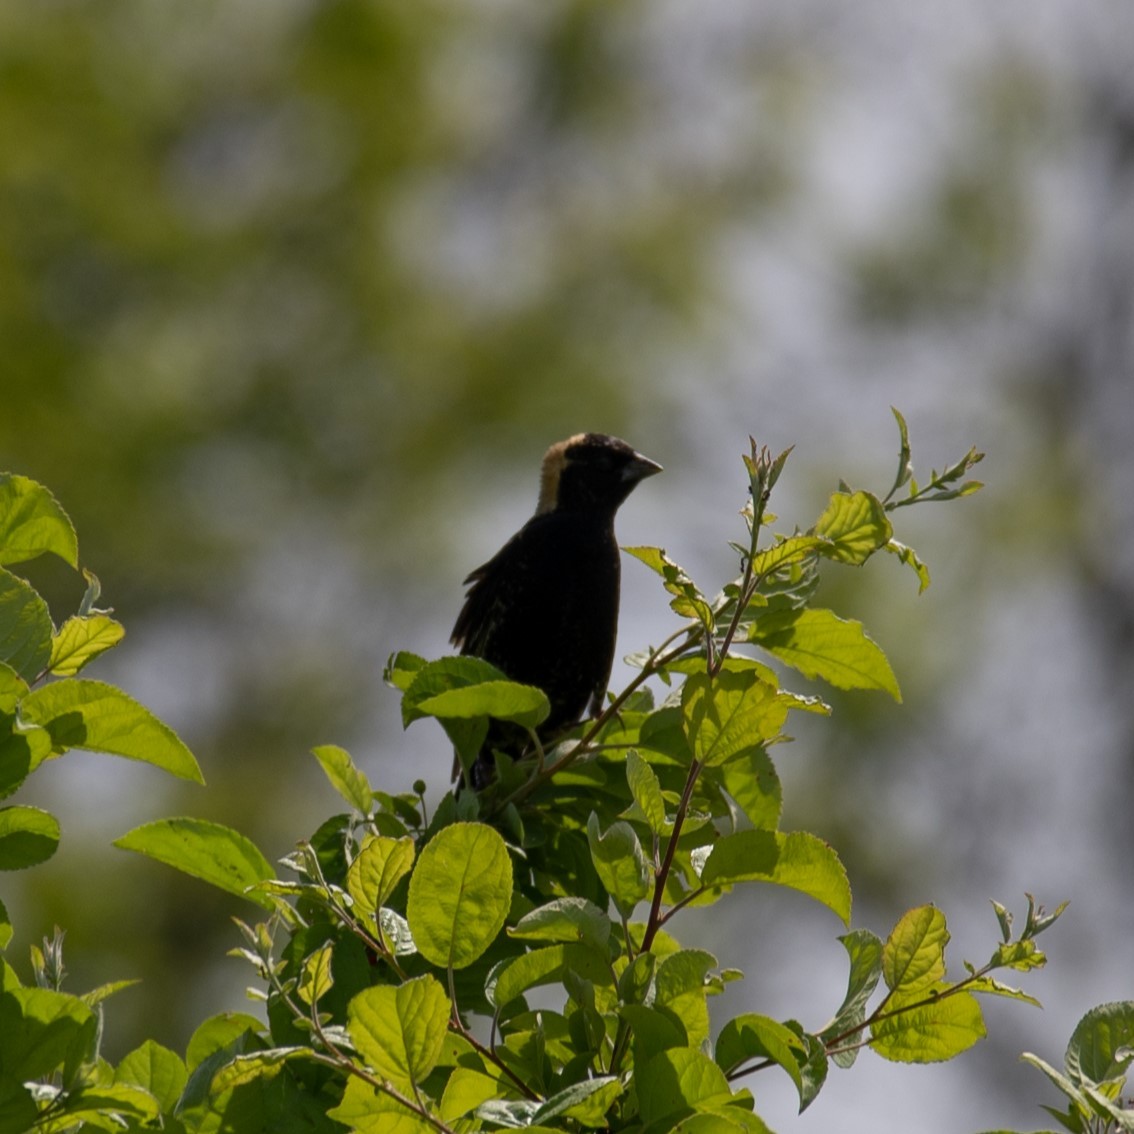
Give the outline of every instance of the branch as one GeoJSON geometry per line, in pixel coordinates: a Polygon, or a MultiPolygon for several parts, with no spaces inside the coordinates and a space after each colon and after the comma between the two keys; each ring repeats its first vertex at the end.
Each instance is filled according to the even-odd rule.
{"type": "Polygon", "coordinates": [[[674,820],[673,830],[668,841],[664,858],[655,879],[655,888],[649,917],[640,952],[648,951],[662,922],[660,911],[666,880],[673,861],[684,820],[688,810],[695,784],[702,769],[701,763],[694,758],[691,762],[682,796],[674,820]]]}

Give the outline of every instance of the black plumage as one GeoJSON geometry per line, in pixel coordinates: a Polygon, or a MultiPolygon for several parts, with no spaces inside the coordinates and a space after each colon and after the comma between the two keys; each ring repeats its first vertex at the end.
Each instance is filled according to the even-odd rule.
{"type": "MultiPolygon", "coordinates": [[[[618,507],[642,479],[661,471],[661,466],[634,451],[626,442],[603,434],[579,434],[550,446],[543,460],[538,510],[492,559],[471,573],[465,581],[470,588],[452,633],[452,643],[464,653],[490,662],[513,680],[542,688],[551,703],[550,714],[539,730],[547,738],[578,721],[586,711],[599,712],[613,664],[620,590],[620,562],[613,521],[618,507]]],[[[492,767],[491,747],[522,747],[519,733],[495,726],[480,756],[481,767],[492,767]]]]}

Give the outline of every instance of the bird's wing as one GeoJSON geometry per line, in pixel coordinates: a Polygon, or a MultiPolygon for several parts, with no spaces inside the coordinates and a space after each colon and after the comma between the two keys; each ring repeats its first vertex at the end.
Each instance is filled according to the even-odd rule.
{"type": "Polygon", "coordinates": [[[450,640],[464,654],[484,657],[492,654],[490,643],[494,630],[506,610],[515,602],[517,590],[524,586],[523,556],[518,555],[520,538],[518,533],[490,560],[469,574],[465,581],[470,587],[453,629],[450,640]]]}

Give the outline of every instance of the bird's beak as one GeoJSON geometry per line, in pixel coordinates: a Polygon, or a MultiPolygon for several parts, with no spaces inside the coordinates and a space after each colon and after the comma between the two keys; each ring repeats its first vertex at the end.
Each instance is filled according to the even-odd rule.
{"type": "Polygon", "coordinates": [[[622,479],[627,482],[634,483],[663,471],[662,466],[639,453],[635,452],[633,459],[625,466],[622,472],[622,479]]]}

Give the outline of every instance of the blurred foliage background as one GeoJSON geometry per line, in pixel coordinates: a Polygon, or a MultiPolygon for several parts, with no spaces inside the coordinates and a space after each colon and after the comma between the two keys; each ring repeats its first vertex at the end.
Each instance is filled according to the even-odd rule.
{"type": "MultiPolygon", "coordinates": [[[[994,1009],[986,1049],[945,1069],[896,1069],[869,1058],[831,1082],[812,1112],[793,1121],[790,1085],[755,1082],[760,1111],[786,1129],[876,1130],[883,1096],[894,1127],[934,1131],[1033,1122],[1046,1085],[1015,1060],[1023,1047],[1057,1061],[1076,1018],[1097,1001],[1129,997],[1134,735],[1131,638],[1134,633],[1134,10],[1123,0],[958,1],[946,11],[897,3],[769,0],[474,0],[470,2],[48,0],[0,8],[0,466],[47,483],[77,522],[81,551],[129,635],[95,675],[119,683],[170,722],[198,754],[210,787],[188,790],[149,770],[82,753],[43,770],[21,801],[44,800],[64,821],[64,844],[52,863],[2,884],[19,935],[8,956],[64,925],[75,990],[130,975],[145,982],[109,1004],[107,1044],[118,1056],[146,1034],[177,1048],[206,1013],[243,1006],[230,915],[247,910],[109,847],[112,838],[149,818],[185,812],[234,824],[277,858],[337,806],[306,750],[324,741],[347,745],[381,787],[403,791],[419,774],[443,791],[450,759],[441,734],[403,732],[380,666],[394,648],[443,653],[464,578],[531,512],[542,449],[580,428],[616,432],[668,467],[619,517],[622,542],[662,544],[710,590],[729,575],[748,433],[775,448],[797,445],[776,504],[785,526],[811,524],[838,476],[885,491],[897,449],[889,403],[905,411],[923,473],[978,445],[989,489],[970,502],[909,517],[905,533],[935,571],[927,596],[893,563],[827,580],[831,604],[865,621],[895,662],[907,703],[837,697],[835,722],[808,726],[778,760],[787,782],[787,826],[806,826],[837,844],[856,888],[856,922],[882,933],[907,906],[934,899],[950,914],[955,954],[981,961],[995,928],[984,898],[1074,902],[1049,944],[1056,963],[1033,984],[1048,1010],[994,1009]]],[[[750,971],[744,1007],[821,1023],[843,992],[844,960],[828,915],[775,895],[729,903],[702,943],[750,971]]],[[[651,577],[626,563],[622,633],[625,652],[665,636],[670,615],[651,577]]],[[[60,619],[80,598],[79,580],[42,563],[35,574],[60,619]]]]}

